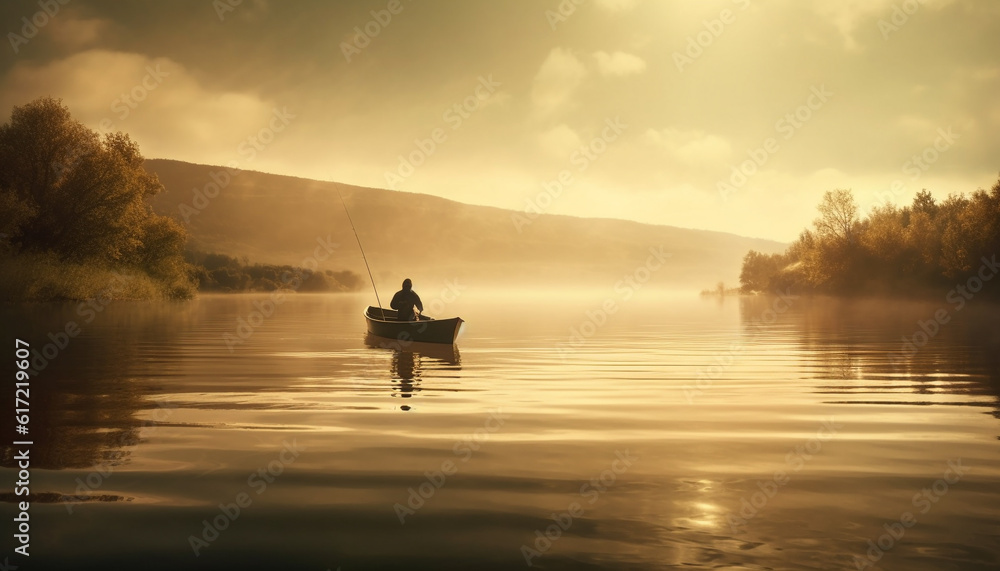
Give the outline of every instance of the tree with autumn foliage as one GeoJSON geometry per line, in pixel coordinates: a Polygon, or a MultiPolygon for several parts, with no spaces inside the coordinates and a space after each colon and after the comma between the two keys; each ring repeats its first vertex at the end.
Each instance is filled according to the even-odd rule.
{"type": "Polygon", "coordinates": [[[102,137],[71,117],[69,110],[59,100],[45,97],[13,109],[10,121],[0,127],[0,242],[10,262],[34,257],[47,259],[46,267],[58,267],[63,264],[138,276],[142,274],[155,282],[165,297],[190,297],[193,287],[182,255],[187,234],[174,220],[153,213],[148,199],[163,188],[156,176],[143,170],[143,159],[135,142],[124,133],[111,133],[102,137]]]}
{"type": "MultiPolygon", "coordinates": [[[[835,294],[917,294],[937,292],[971,276],[987,261],[1000,254],[1000,180],[988,191],[981,189],[969,195],[952,195],[939,203],[926,189],[917,194],[910,205],[901,207],[889,204],[874,207],[865,218],[860,217],[852,193],[846,189],[826,192],[818,208],[820,216],[813,222],[813,229],[804,231],[784,254],[767,255],[752,251],[745,256],[741,276],[741,289],[746,292],[768,292],[793,287],[800,291],[835,294]]],[[[1000,298],[1000,290],[995,290],[988,294],[1000,298]]]]}

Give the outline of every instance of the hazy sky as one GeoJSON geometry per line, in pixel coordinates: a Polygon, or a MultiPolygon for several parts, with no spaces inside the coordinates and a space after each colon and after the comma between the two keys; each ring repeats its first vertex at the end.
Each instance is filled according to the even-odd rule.
{"type": "Polygon", "coordinates": [[[46,0],[4,2],[0,16],[7,39],[0,57],[0,102],[6,121],[10,108],[46,94],[61,98],[86,125],[131,133],[145,156],[214,164],[238,163],[241,168],[439,195],[464,202],[522,210],[532,200],[549,213],[613,217],[791,241],[815,216],[815,207],[825,189],[851,188],[862,205],[874,204],[879,193],[907,202],[923,187],[940,196],[992,185],[1000,170],[1000,3],[993,0],[650,0],[358,1],[235,0],[129,1],[46,0]],[[418,166],[400,166],[400,154],[418,166]]]}

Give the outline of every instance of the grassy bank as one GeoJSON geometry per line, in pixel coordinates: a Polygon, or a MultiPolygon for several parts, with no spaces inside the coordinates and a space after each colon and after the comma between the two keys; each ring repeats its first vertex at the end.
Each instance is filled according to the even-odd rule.
{"type": "Polygon", "coordinates": [[[0,278],[0,300],[14,303],[85,300],[98,298],[120,300],[150,300],[185,299],[193,296],[195,290],[188,284],[168,284],[156,280],[141,271],[104,268],[58,261],[55,256],[31,253],[0,258],[5,271],[0,278]]]}
{"type": "Polygon", "coordinates": [[[0,279],[0,302],[19,303],[86,300],[90,299],[151,300],[191,299],[197,291],[234,293],[288,289],[304,292],[333,292],[356,291],[362,283],[360,277],[352,272],[312,271],[300,267],[250,264],[225,255],[194,253],[189,252],[185,270],[190,280],[161,281],[138,269],[115,269],[60,261],[55,255],[32,253],[16,255],[4,254],[0,256],[4,272],[0,279]]]}

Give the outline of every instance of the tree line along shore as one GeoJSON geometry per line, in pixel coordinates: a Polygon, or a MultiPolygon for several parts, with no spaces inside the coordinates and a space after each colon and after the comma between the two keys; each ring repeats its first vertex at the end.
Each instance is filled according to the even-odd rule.
{"type": "Polygon", "coordinates": [[[968,299],[973,295],[1000,300],[1000,284],[988,288],[988,284],[1000,271],[1000,183],[999,179],[990,190],[979,189],[969,194],[954,194],[939,202],[927,190],[919,191],[909,205],[886,204],[874,207],[866,217],[860,216],[852,193],[846,189],[826,192],[818,208],[820,216],[781,254],[766,254],[750,250],[743,259],[739,289],[743,293],[771,293],[790,289],[798,293],[848,296],[941,297],[953,289],[968,299]]]}

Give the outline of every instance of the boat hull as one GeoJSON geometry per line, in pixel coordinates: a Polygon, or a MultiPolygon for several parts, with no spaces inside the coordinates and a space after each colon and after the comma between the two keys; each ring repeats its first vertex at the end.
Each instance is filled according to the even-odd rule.
{"type": "Polygon", "coordinates": [[[403,343],[413,342],[445,344],[454,344],[463,322],[462,318],[434,319],[422,315],[418,321],[396,321],[397,311],[370,306],[364,313],[369,334],[403,343]]]}

